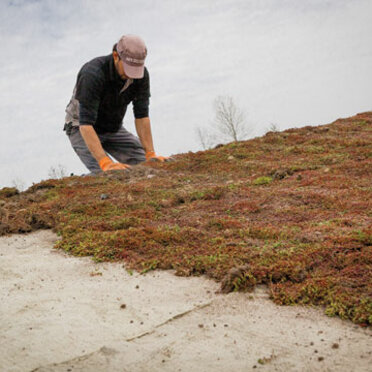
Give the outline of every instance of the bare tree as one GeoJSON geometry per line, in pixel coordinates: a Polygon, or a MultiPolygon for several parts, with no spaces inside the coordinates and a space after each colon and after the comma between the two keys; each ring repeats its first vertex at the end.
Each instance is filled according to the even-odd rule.
{"type": "Polygon", "coordinates": [[[67,172],[65,166],[59,164],[56,166],[52,166],[50,167],[48,172],[48,176],[53,179],[57,179],[62,178],[67,176],[67,172]]]}
{"type": "Polygon", "coordinates": [[[197,134],[199,141],[204,149],[210,148],[219,143],[225,143],[233,141],[238,141],[246,139],[251,134],[251,129],[247,124],[244,112],[235,104],[233,98],[230,96],[219,96],[214,100],[213,104],[215,115],[213,122],[210,124],[208,128],[197,128],[197,134]]]}
{"type": "Polygon", "coordinates": [[[250,131],[246,123],[244,112],[236,106],[234,102],[232,97],[228,96],[219,96],[214,100],[215,115],[215,119],[216,129],[228,140],[237,141],[245,139],[249,135],[250,131]]]}
{"type": "Polygon", "coordinates": [[[204,150],[208,149],[214,146],[216,139],[214,135],[206,128],[198,128],[197,127],[196,132],[198,139],[204,150]]]}
{"type": "Polygon", "coordinates": [[[268,128],[266,128],[265,133],[270,132],[279,132],[280,130],[279,126],[277,124],[273,123],[272,122],[268,128]]]}
{"type": "Polygon", "coordinates": [[[20,191],[24,191],[25,189],[25,182],[20,178],[16,178],[12,180],[12,186],[19,190],[20,191]]]}

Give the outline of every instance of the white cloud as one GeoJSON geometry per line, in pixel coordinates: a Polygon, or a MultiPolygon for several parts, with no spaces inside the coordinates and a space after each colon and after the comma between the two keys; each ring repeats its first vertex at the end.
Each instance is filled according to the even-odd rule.
{"type": "MultiPolygon", "coordinates": [[[[47,177],[49,168],[58,164],[64,164],[69,172],[85,172],[84,167],[74,153],[62,129],[65,114],[64,110],[71,96],[77,72],[84,63],[97,56],[109,54],[113,45],[123,33],[140,34],[147,43],[149,52],[147,63],[150,73],[152,95],[150,109],[155,146],[160,153],[167,155],[174,153],[200,149],[194,130],[197,125],[206,125],[213,118],[212,101],[219,94],[231,94],[245,110],[259,135],[272,121],[283,128],[301,125],[326,123],[340,117],[371,109],[372,94],[370,89],[372,57],[372,26],[369,18],[372,10],[372,2],[365,0],[348,1],[344,0],[279,1],[274,0],[166,1],[122,0],[100,1],[77,0],[21,1],[14,0],[0,2],[0,48],[1,52],[0,73],[0,106],[1,122],[0,156],[3,161],[0,171],[0,187],[11,184],[12,179],[22,179],[28,184],[47,177]]],[[[132,110],[128,109],[124,124],[129,130],[134,131],[132,110]]]]}

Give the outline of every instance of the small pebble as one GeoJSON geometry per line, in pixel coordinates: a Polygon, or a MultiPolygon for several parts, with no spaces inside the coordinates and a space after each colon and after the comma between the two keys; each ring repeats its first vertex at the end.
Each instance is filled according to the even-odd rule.
{"type": "Polygon", "coordinates": [[[120,307],[121,309],[125,309],[126,308],[126,304],[122,304],[120,307]]]}

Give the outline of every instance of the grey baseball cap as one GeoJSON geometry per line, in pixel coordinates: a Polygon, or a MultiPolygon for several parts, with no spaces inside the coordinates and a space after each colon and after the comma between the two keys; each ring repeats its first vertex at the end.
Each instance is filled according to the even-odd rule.
{"type": "Polygon", "coordinates": [[[122,62],[124,67],[125,74],[129,77],[134,79],[138,79],[143,78],[144,74],[144,65],[145,59],[147,55],[147,50],[146,46],[144,42],[139,36],[133,35],[123,35],[120,39],[117,44],[117,51],[122,62]]]}

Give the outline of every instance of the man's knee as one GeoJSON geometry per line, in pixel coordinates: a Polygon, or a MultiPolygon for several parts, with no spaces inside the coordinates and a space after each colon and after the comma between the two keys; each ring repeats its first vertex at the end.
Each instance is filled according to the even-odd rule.
{"type": "Polygon", "coordinates": [[[145,152],[143,151],[139,151],[138,154],[134,154],[134,156],[130,157],[127,161],[127,163],[131,165],[135,165],[146,161],[145,152]]]}

